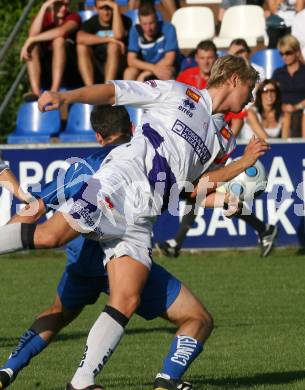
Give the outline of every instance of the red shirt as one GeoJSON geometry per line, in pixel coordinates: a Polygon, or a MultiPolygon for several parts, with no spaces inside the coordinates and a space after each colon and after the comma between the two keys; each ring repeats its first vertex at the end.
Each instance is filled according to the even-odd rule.
{"type": "MultiPolygon", "coordinates": [[[[42,30],[45,31],[59,26],[58,21],[58,19],[54,19],[52,13],[50,12],[46,12],[44,16],[42,27],[42,30]]],[[[69,21],[75,21],[78,25],[79,28],[81,25],[81,19],[79,14],[75,12],[69,12],[64,16],[63,21],[64,22],[60,25],[64,24],[69,21]]]]}
{"type": "Polygon", "coordinates": [[[205,88],[207,84],[207,80],[201,76],[199,67],[193,67],[185,70],[179,73],[176,80],[177,81],[193,86],[199,89],[203,89],[205,88]]]}
{"type": "Polygon", "coordinates": [[[248,111],[244,110],[238,113],[236,113],[230,112],[225,115],[225,120],[228,124],[229,123],[233,120],[231,119],[243,119],[247,116],[247,112],[248,111]]]}

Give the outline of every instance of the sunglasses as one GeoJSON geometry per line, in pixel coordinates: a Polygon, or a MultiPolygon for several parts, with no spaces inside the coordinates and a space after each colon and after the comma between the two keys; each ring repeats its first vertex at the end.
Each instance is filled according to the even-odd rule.
{"type": "Polygon", "coordinates": [[[294,54],[296,52],[289,50],[288,51],[282,52],[280,52],[280,55],[283,56],[289,56],[294,54]]]}
{"type": "Polygon", "coordinates": [[[276,89],[274,88],[263,88],[262,93],[267,93],[265,94],[270,93],[276,93],[276,89]]]}

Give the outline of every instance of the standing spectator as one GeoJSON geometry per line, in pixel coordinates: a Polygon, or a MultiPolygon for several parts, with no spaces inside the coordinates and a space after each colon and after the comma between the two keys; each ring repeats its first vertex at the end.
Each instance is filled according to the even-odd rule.
{"type": "Polygon", "coordinates": [[[288,35],[282,38],[281,38],[278,44],[278,48],[283,58],[285,65],[275,70],[272,78],[276,80],[279,83],[282,96],[282,110],[289,115],[291,123],[290,126],[290,137],[305,137],[305,117],[304,113],[305,105],[305,65],[300,61],[301,55],[299,42],[293,35],[288,35]]]}
{"type": "Polygon", "coordinates": [[[287,125],[289,125],[286,114],[282,114],[281,103],[281,94],[279,86],[275,80],[270,79],[266,79],[257,87],[255,103],[248,109],[245,123],[240,134],[240,138],[249,140],[254,134],[259,137],[264,138],[262,134],[266,133],[269,138],[287,138],[289,133],[289,129],[287,125]]]}
{"type": "Polygon", "coordinates": [[[292,25],[292,35],[297,38],[300,44],[303,58],[304,61],[305,59],[305,9],[295,15],[292,25]]]}
{"type": "Polygon", "coordinates": [[[97,68],[100,74],[103,74],[105,81],[117,78],[118,72],[124,63],[123,58],[125,51],[125,45],[127,42],[128,31],[130,27],[131,23],[130,19],[120,13],[120,9],[116,2],[111,0],[95,0],[95,8],[98,13],[82,24],[81,30],[77,33],[77,49],[79,70],[85,85],[88,86],[93,85],[95,80],[95,69],[97,68]]]}
{"type": "Polygon", "coordinates": [[[211,69],[217,58],[217,49],[214,43],[210,40],[204,40],[199,43],[196,48],[195,56],[195,60],[198,66],[189,68],[184,70],[185,71],[180,72],[176,80],[183,83],[191,85],[199,89],[205,88],[208,80],[210,76],[211,69]]]}
{"type": "Polygon", "coordinates": [[[68,64],[69,73],[73,72],[73,66],[77,66],[75,62],[73,63],[75,44],[73,38],[81,23],[80,17],[77,13],[69,11],[70,0],[49,0],[43,3],[38,13],[32,23],[29,32],[29,36],[22,47],[20,55],[21,59],[27,61],[28,74],[31,87],[32,93],[24,97],[29,100],[36,100],[41,95],[41,81],[43,72],[43,79],[51,78],[51,85],[50,89],[55,92],[59,90],[63,77],[67,62],[68,64]],[[48,77],[50,72],[52,77],[48,77]]]}
{"type": "Polygon", "coordinates": [[[139,23],[131,28],[130,32],[127,61],[128,61],[128,67],[124,73],[124,80],[135,80],[142,81],[152,77],[162,80],[166,80],[174,78],[175,72],[175,62],[177,59],[178,46],[175,28],[172,24],[168,22],[158,21],[155,8],[151,3],[143,3],[139,9],[139,23]]]}

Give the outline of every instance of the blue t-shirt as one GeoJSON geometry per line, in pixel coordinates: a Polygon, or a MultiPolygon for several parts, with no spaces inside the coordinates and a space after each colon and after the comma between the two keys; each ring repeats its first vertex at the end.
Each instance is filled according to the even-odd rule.
{"type": "Polygon", "coordinates": [[[128,51],[137,53],[141,59],[147,62],[154,64],[161,60],[164,56],[166,52],[173,51],[178,52],[178,45],[175,27],[169,22],[158,21],[158,33],[153,41],[147,41],[144,36],[143,30],[139,24],[136,25],[131,28],[129,36],[129,40],[128,51]]]}
{"type": "MultiPolygon", "coordinates": [[[[116,145],[112,145],[103,147],[97,152],[89,156],[70,166],[68,170],[60,180],[55,180],[43,186],[40,192],[32,192],[33,196],[42,199],[45,205],[47,212],[56,209],[59,204],[65,199],[69,199],[79,191],[84,183],[88,181],[93,174],[97,171],[105,158],[116,145]]],[[[80,236],[69,242],[66,247],[67,260],[66,265],[67,270],[74,272],[83,276],[103,276],[106,272],[103,266],[103,252],[98,242],[84,238],[83,236],[80,236]]]]}

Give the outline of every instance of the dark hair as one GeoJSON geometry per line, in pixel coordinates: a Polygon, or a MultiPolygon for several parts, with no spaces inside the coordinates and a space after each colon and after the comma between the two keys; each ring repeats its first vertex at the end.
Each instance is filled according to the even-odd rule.
{"type": "Polygon", "coordinates": [[[214,51],[215,57],[219,56],[217,54],[217,48],[213,41],[209,40],[202,40],[204,41],[200,41],[196,48],[196,52],[198,52],[198,50],[210,51],[214,51]]]}
{"type": "Polygon", "coordinates": [[[154,15],[156,16],[156,10],[154,6],[151,2],[146,1],[142,1],[140,5],[138,13],[139,17],[141,16],[145,16],[154,15]]]}
{"type": "Polygon", "coordinates": [[[247,43],[245,39],[241,38],[239,38],[232,40],[229,47],[230,47],[234,45],[236,45],[244,47],[247,52],[249,53],[251,52],[250,48],[247,43]]]}
{"type": "Polygon", "coordinates": [[[262,97],[263,89],[264,89],[266,85],[271,84],[273,85],[276,91],[276,99],[274,103],[273,108],[275,111],[275,117],[277,121],[278,121],[282,113],[281,108],[282,101],[280,88],[278,84],[275,80],[271,79],[266,79],[261,83],[260,83],[256,91],[255,106],[262,117],[263,118],[264,117],[262,101],[262,97]]]}
{"type": "Polygon", "coordinates": [[[129,115],[125,107],[123,106],[98,105],[93,108],[91,114],[90,119],[93,130],[101,135],[105,139],[112,135],[117,134],[121,134],[129,138],[131,135],[131,123],[129,115]]]}

